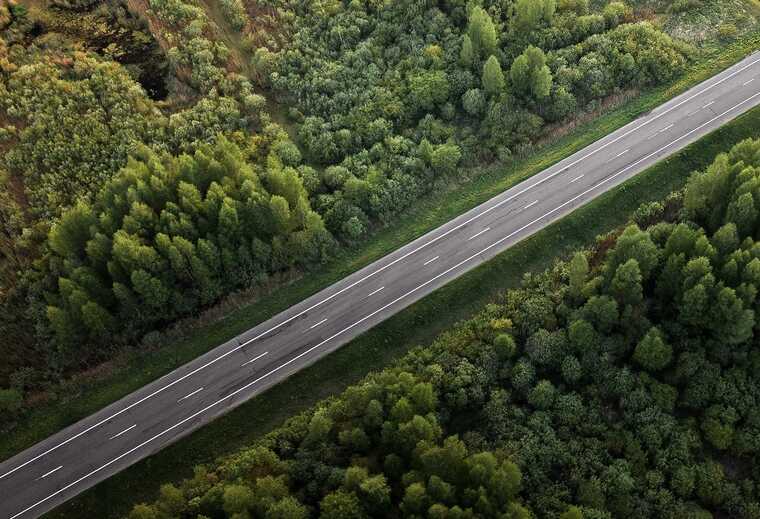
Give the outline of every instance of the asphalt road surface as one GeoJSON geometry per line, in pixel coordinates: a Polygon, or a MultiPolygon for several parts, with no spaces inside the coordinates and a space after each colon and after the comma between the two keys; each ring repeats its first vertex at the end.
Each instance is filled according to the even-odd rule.
{"type": "Polygon", "coordinates": [[[87,418],[67,428],[0,464],[0,516],[11,519],[36,517],[210,421],[336,349],[398,311],[648,167],[760,103],[760,52],[755,54],[584,149],[261,324],[87,418]]]}

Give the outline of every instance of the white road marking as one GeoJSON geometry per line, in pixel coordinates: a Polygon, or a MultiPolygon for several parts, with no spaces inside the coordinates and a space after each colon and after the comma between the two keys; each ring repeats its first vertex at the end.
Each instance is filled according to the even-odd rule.
{"type": "Polygon", "coordinates": [[[116,438],[122,435],[131,430],[137,426],[137,424],[133,424],[133,425],[110,437],[109,436],[109,440],[115,439],[116,438]]]}
{"type": "Polygon", "coordinates": [[[310,327],[309,329],[313,329],[318,326],[322,324],[328,320],[326,318],[318,322],[311,326],[310,327]]]}
{"type": "Polygon", "coordinates": [[[674,126],[674,123],[671,123],[671,124],[665,127],[660,130],[659,129],[659,133],[662,133],[668,130],[674,126]]]}
{"type": "Polygon", "coordinates": [[[659,134],[659,132],[655,132],[657,133],[652,134],[646,139],[647,141],[652,139],[658,136],[659,134]]]}
{"type": "Polygon", "coordinates": [[[714,99],[713,101],[708,102],[707,104],[703,105],[703,109],[708,107],[715,103],[714,99]]]}
{"type": "Polygon", "coordinates": [[[743,83],[743,86],[745,86],[751,83],[756,79],[754,78],[751,79],[743,83]]]}
{"type": "Polygon", "coordinates": [[[469,238],[468,237],[468,241],[469,241],[477,237],[490,230],[490,227],[487,227],[485,228],[469,238]]]}
{"type": "Polygon", "coordinates": [[[367,297],[370,297],[376,294],[384,289],[384,286],[383,286],[370,293],[367,297]]]}
{"type": "Polygon", "coordinates": [[[37,480],[43,479],[44,478],[48,476],[61,469],[63,466],[61,465],[38,477],[37,480]]]}
{"type": "Polygon", "coordinates": [[[22,510],[9,518],[14,519],[65,491],[87,478],[101,471],[151,442],[212,408],[244,391],[258,382],[289,365],[335,338],[431,283],[526,229],[537,222],[571,204],[585,195],[681,140],[721,117],[735,108],[759,96],[759,92],[732,107],[652,153],[639,159],[616,173],[600,181],[590,188],[500,239],[418,286],[402,295],[335,334],[303,352],[258,378],[164,430],[74,481],[60,488],[53,493],[22,510]]]}
{"type": "Polygon", "coordinates": [[[193,396],[198,393],[204,389],[202,386],[194,391],[177,400],[178,403],[184,400],[193,396]]]}
{"type": "Polygon", "coordinates": [[[573,183],[580,179],[584,177],[583,173],[570,181],[570,183],[573,183]]]}
{"type": "Polygon", "coordinates": [[[533,206],[538,203],[538,200],[534,200],[534,201],[528,204],[523,208],[526,209],[527,209],[533,206]]]}
{"type": "Polygon", "coordinates": [[[625,154],[630,151],[630,148],[621,152],[616,155],[616,158],[621,156],[625,154]]]}
{"type": "MultiPolygon", "coordinates": [[[[629,135],[657,120],[661,117],[710,90],[758,63],[759,57],[679,102],[669,108],[605,143],[564,167],[560,170],[552,173],[489,207],[471,218],[399,257],[395,260],[357,280],[301,312],[291,317],[206,363],[122,409],[86,428],[85,429],[0,475],[0,480],[22,468],[112,419],[222,359],[238,350],[246,345],[300,317],[305,313],[329,301],[348,290],[383,271],[477,219],[533,188],[546,182],[562,172],[596,154],[629,135]]],[[[638,121],[633,121],[617,130],[621,130],[638,121]]],[[[34,508],[38,503],[28,509],[34,508]]],[[[9,519],[14,519],[18,514],[9,519]]]]}
{"type": "Polygon", "coordinates": [[[432,258],[423,263],[423,266],[425,266],[439,259],[439,256],[436,256],[432,258]]]}
{"type": "Polygon", "coordinates": [[[268,351],[267,351],[249,360],[242,364],[241,363],[241,367],[245,366],[254,362],[264,356],[268,354],[268,351]]]}

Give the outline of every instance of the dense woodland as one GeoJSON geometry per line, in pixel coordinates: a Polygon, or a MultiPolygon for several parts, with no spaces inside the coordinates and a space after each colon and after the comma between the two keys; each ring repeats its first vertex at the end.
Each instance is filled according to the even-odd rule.
{"type": "Polygon", "coordinates": [[[275,274],[317,268],[335,248],[361,244],[375,226],[385,225],[415,200],[438,187],[476,176],[481,168],[528,155],[536,143],[607,100],[672,80],[685,69],[695,48],[663,32],[649,10],[617,1],[557,0],[416,1],[164,0],[0,0],[0,334],[6,339],[0,347],[0,403],[8,419],[19,408],[24,392],[53,387],[60,378],[107,360],[148,333],[204,310],[232,292],[257,286],[275,274]]]}
{"type": "Polygon", "coordinates": [[[661,518],[760,517],[760,353],[757,349],[760,271],[760,141],[747,140],[717,158],[706,171],[694,174],[683,191],[638,209],[629,225],[545,272],[527,276],[521,289],[513,290],[427,347],[418,347],[393,366],[373,375],[339,395],[292,419],[254,445],[211,466],[196,467],[193,478],[163,486],[157,503],[136,505],[129,519],[200,518],[360,518],[364,517],[465,518],[564,518],[656,517],[661,518]]]}

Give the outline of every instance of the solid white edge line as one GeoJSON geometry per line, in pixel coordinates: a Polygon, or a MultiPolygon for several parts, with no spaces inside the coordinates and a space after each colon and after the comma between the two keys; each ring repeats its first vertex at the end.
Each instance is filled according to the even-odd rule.
{"type": "Polygon", "coordinates": [[[204,389],[204,387],[201,387],[197,389],[188,394],[181,398],[177,400],[177,404],[178,403],[184,400],[193,396],[198,393],[204,389]]]}
{"type": "Polygon", "coordinates": [[[467,239],[469,240],[466,241],[469,241],[477,237],[490,230],[490,227],[486,227],[474,235],[467,239]]]}
{"type": "Polygon", "coordinates": [[[133,424],[133,425],[110,437],[109,436],[109,440],[112,440],[124,434],[137,426],[137,424],[133,424]]]}
{"type": "Polygon", "coordinates": [[[242,367],[254,362],[269,353],[268,351],[265,352],[249,360],[242,364],[241,363],[241,367],[242,367]]]}
{"type": "Polygon", "coordinates": [[[327,321],[327,318],[324,319],[318,322],[311,326],[310,327],[309,329],[313,329],[327,321]]]}
{"type": "Polygon", "coordinates": [[[61,465],[38,477],[37,480],[40,480],[50,475],[59,470],[64,466],[62,465],[61,465]]]}
{"type": "Polygon", "coordinates": [[[370,297],[376,294],[381,291],[386,287],[383,286],[375,290],[366,296],[369,297],[370,297]]]}
{"type": "Polygon", "coordinates": [[[510,238],[526,229],[547,216],[556,212],[592,191],[667,148],[721,117],[735,108],[760,95],[758,92],[699,126],[648,155],[627,166],[621,170],[597,183],[583,192],[493,243],[425,282],[326,339],[258,378],[177,423],[81,477],[9,518],[14,519],[77,484],[85,479],[109,466],[154,440],[219,404],[229,399],[274,373],[287,366],[338,336],[351,329],[422,288],[510,238]]]}
{"type": "Polygon", "coordinates": [[[437,260],[441,256],[436,256],[428,260],[423,263],[423,266],[425,266],[437,260]]]}
{"type": "MultiPolygon", "coordinates": [[[[486,209],[473,217],[412,250],[388,264],[350,284],[337,292],[277,325],[225,353],[161,388],[119,411],[89,427],[10,470],[0,475],[0,480],[31,463],[66,444],[161,392],[213,364],[259,338],[281,327],[311,310],[334,298],[364,281],[394,265],[405,258],[434,243],[478,218],[492,211],[523,193],[545,182],[629,135],[634,132],[655,121],[661,117],[737,75],[759,62],[760,58],[750,62],[690,96],[685,98],[664,111],[653,116],[634,128],[626,131],[583,156],[542,179],[486,209]]],[[[635,123],[635,120],[615,131],[620,131],[630,124],[635,123]]],[[[559,162],[549,168],[558,166],[559,162]]],[[[728,72],[729,68],[721,73],[728,72]]]]}

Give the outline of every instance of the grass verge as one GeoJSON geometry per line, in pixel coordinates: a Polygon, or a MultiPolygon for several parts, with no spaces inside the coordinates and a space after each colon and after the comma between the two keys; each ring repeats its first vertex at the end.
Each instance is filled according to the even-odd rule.
{"type": "MultiPolygon", "coordinates": [[[[577,128],[566,136],[537,150],[531,157],[513,163],[506,167],[492,168],[464,184],[459,183],[423,199],[412,209],[399,216],[392,226],[378,232],[359,248],[341,251],[329,264],[259,300],[232,312],[222,321],[195,330],[191,336],[152,352],[139,351],[122,358],[121,365],[106,376],[68,388],[65,399],[39,406],[29,411],[16,429],[0,437],[0,459],[5,459],[112,402],[232,337],[261,322],[417,237],[575,152],[629,122],[636,117],[731,65],[760,46],[760,31],[727,47],[705,50],[700,59],[682,78],[669,86],[651,90],[602,116],[577,128]]],[[[363,370],[378,366],[394,355],[390,338],[383,351],[359,363],[363,370]]],[[[317,391],[318,373],[323,367],[310,376],[311,393],[323,395],[335,390],[327,381],[323,390],[317,391]]],[[[415,332],[416,340],[423,341],[430,337],[415,332]]],[[[551,251],[552,256],[559,252],[556,248],[551,251]]],[[[338,363],[342,357],[334,355],[338,363]]]]}
{"type": "Polygon", "coordinates": [[[58,519],[71,519],[85,517],[115,518],[125,515],[135,502],[154,500],[161,483],[190,476],[194,465],[213,461],[218,456],[230,453],[268,432],[290,416],[343,389],[373,370],[380,369],[415,345],[428,342],[455,322],[469,317],[506,289],[517,286],[525,272],[538,272],[550,266],[555,259],[591,242],[598,235],[624,224],[632,212],[643,202],[662,199],[669,193],[682,187],[692,170],[705,168],[719,152],[726,151],[739,140],[757,135],[760,127],[760,106],[750,111],[671,157],[659,163],[470,272],[395,315],[334,353],[173,445],[89,490],[47,516],[58,519]]]}

